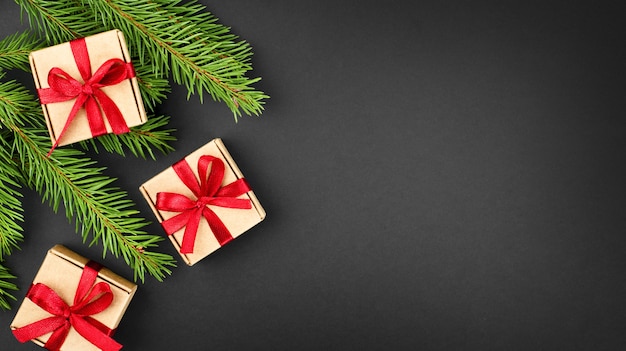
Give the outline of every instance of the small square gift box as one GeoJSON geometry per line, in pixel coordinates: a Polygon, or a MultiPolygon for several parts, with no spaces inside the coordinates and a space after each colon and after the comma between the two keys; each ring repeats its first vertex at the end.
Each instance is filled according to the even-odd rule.
{"type": "Polygon", "coordinates": [[[119,134],[128,132],[130,127],[145,123],[147,119],[134,71],[123,34],[117,29],[31,52],[30,63],[35,83],[53,144],[52,151],[56,146],[68,144],[113,132],[119,134]]]}
{"type": "Polygon", "coordinates": [[[195,151],[143,184],[140,189],[167,234],[187,265],[191,266],[254,226],[265,218],[265,212],[261,205],[219,137],[195,151]]]}
{"type": "Polygon", "coordinates": [[[75,253],[60,244],[49,250],[11,325],[14,336],[21,342],[31,341],[49,350],[68,351],[89,351],[93,350],[116,351],[123,347],[111,337],[136,291],[136,285],[115,274],[106,268],[75,253]]]}

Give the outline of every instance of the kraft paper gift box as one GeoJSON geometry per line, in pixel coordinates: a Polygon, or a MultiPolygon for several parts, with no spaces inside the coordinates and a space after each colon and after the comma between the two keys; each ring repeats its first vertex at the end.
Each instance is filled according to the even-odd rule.
{"type": "MultiPolygon", "coordinates": [[[[101,111],[101,118],[95,118],[103,124],[98,128],[99,132],[95,136],[90,128],[87,117],[86,105],[82,106],[60,137],[77,97],[64,101],[44,103],[45,99],[41,92],[45,90],[51,91],[49,81],[49,75],[58,79],[63,75],[57,70],[51,72],[55,67],[63,71],[74,80],[81,84],[86,83],[78,65],[91,69],[91,77],[95,76],[99,68],[103,68],[110,59],[118,59],[124,62],[124,67],[128,66],[127,78],[117,83],[99,88],[101,92],[108,96],[119,110],[127,127],[132,127],[145,123],[147,119],[144,107],[124,37],[122,32],[118,30],[113,30],[31,52],[30,63],[36,87],[42,102],[43,111],[53,145],[65,145],[108,133],[115,132],[119,134],[111,125],[111,121],[117,119],[107,114],[106,104],[94,94],[99,106],[91,104],[101,111]],[[82,41],[89,59],[86,64],[79,50],[75,53],[76,47],[82,41]]],[[[73,92],[78,95],[78,90],[73,92]]]]}
{"type": "MultiPolygon", "coordinates": [[[[165,221],[181,214],[181,212],[157,209],[159,193],[167,193],[180,194],[193,201],[199,200],[197,195],[182,181],[175,167],[180,163],[184,161],[193,172],[193,180],[198,184],[199,173],[198,168],[199,160],[208,156],[221,160],[224,165],[224,176],[220,187],[225,187],[234,182],[243,182],[243,175],[224,145],[220,138],[213,140],[187,156],[183,159],[146,182],[141,186],[140,190],[152,209],[160,223],[165,227],[165,221]]],[[[266,213],[251,189],[241,194],[237,193],[236,198],[249,202],[251,208],[231,208],[220,206],[207,205],[223,223],[231,236],[235,238],[263,220],[266,213]]],[[[215,251],[226,243],[220,244],[219,235],[213,231],[207,219],[204,217],[199,220],[192,252],[186,253],[182,252],[183,242],[187,225],[177,230],[168,236],[186,264],[191,266],[215,251]]],[[[216,167],[214,161],[206,172],[208,179],[216,167]]]]}
{"type": "MultiPolygon", "coordinates": [[[[108,284],[113,297],[110,305],[101,312],[88,316],[96,320],[95,324],[106,330],[114,331],[118,325],[136,291],[137,285],[121,277],[104,267],[100,266],[60,245],[56,245],[49,250],[37,274],[34,279],[29,292],[17,312],[11,325],[14,335],[19,328],[26,328],[31,324],[53,316],[29,298],[37,285],[44,285],[53,290],[67,305],[72,306],[84,271],[88,269],[84,266],[96,267],[97,275],[93,283],[91,292],[96,291],[96,286],[102,282],[108,284]]],[[[88,351],[100,349],[82,336],[71,326],[66,338],[62,342],[60,351],[88,351]]],[[[52,337],[52,331],[30,340],[42,347],[52,337]]]]}

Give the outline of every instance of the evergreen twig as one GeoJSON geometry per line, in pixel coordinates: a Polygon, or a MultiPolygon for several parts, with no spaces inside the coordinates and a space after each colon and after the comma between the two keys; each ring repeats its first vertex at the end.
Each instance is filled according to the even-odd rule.
{"type": "Polygon", "coordinates": [[[9,291],[15,291],[18,289],[16,285],[8,280],[14,280],[16,277],[10,273],[8,269],[0,264],[0,308],[4,310],[9,310],[10,306],[9,299],[14,301],[17,299],[9,291]]]}
{"type": "Polygon", "coordinates": [[[28,56],[31,51],[39,49],[43,47],[43,42],[31,33],[27,31],[26,32],[18,33],[11,35],[0,41],[0,68],[11,69],[17,68],[23,70],[29,70],[28,56]]]}
{"type": "Polygon", "coordinates": [[[0,123],[14,134],[13,143],[10,149],[15,154],[13,158],[22,172],[21,182],[39,192],[44,201],[48,201],[55,212],[64,204],[66,217],[71,221],[75,221],[77,231],[81,233],[83,240],[87,241],[91,232],[90,245],[102,242],[104,257],[108,251],[117,257],[121,255],[134,272],[134,278],[143,281],[146,272],[160,281],[170,272],[169,267],[176,265],[171,255],[154,252],[147,250],[157,247],[159,242],[163,240],[162,236],[148,234],[142,230],[148,223],[142,218],[137,217],[138,212],[125,192],[111,185],[116,179],[105,176],[101,167],[95,167],[95,162],[84,156],[81,151],[65,147],[57,149],[50,158],[46,156],[50,141],[41,116],[36,113],[40,109],[33,96],[23,87],[13,81],[3,84],[11,87],[14,94],[7,96],[5,91],[0,91],[0,109],[13,110],[0,123]]]}
{"type": "Polygon", "coordinates": [[[89,20],[91,16],[86,6],[80,1],[65,0],[61,1],[53,0],[14,0],[21,6],[22,12],[22,16],[26,14],[32,27],[38,28],[45,36],[46,40],[49,44],[57,44],[91,34],[95,34],[95,30],[96,26],[89,20]],[[72,23],[71,27],[64,23],[64,19],[72,23]]]}
{"type": "Polygon", "coordinates": [[[90,148],[98,153],[98,143],[108,152],[115,152],[125,157],[124,145],[134,156],[144,158],[148,157],[155,159],[153,148],[157,149],[163,153],[167,153],[174,150],[168,143],[177,139],[171,135],[174,129],[161,129],[168,125],[169,120],[169,116],[160,116],[156,117],[149,117],[147,123],[131,128],[129,133],[119,135],[111,134],[107,134],[94,139],[90,139],[80,143],[85,148],[90,148]]]}
{"type": "MultiPolygon", "coordinates": [[[[11,158],[11,148],[6,141],[10,138],[8,130],[3,130],[0,134],[0,263],[14,250],[19,248],[18,243],[23,240],[22,228],[19,222],[23,222],[22,205],[20,198],[23,195],[16,189],[20,186],[15,180],[20,178],[21,174],[20,170],[11,158]]],[[[23,90],[16,89],[17,85],[13,82],[0,82],[0,120],[8,118],[16,118],[15,111],[25,107],[27,105],[20,103],[21,99],[25,98],[23,90]]],[[[4,73],[0,71],[0,79],[4,78],[4,73]]]]}
{"type": "Polygon", "coordinates": [[[11,254],[14,249],[19,249],[19,244],[23,239],[23,229],[20,223],[23,222],[22,205],[20,198],[23,195],[15,188],[19,188],[19,184],[14,180],[16,176],[17,171],[14,166],[8,159],[8,151],[0,150],[0,159],[2,159],[2,165],[0,168],[0,263],[7,256],[11,254]]]}
{"type": "Polygon", "coordinates": [[[146,110],[154,112],[155,107],[159,104],[166,98],[166,94],[170,92],[170,88],[168,80],[164,78],[157,77],[149,66],[138,63],[133,65],[134,66],[139,87],[146,110]]]}

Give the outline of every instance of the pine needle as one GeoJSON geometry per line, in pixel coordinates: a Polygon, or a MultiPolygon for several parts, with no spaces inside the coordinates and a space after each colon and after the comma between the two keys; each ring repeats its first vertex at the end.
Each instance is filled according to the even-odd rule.
{"type": "MultiPolygon", "coordinates": [[[[0,248],[0,263],[7,256],[11,254],[14,249],[19,249],[19,244],[23,239],[23,229],[20,223],[24,221],[22,205],[20,198],[23,195],[15,189],[20,187],[18,183],[14,180],[19,176],[19,171],[16,166],[10,159],[8,150],[3,146],[0,150],[0,248]]],[[[3,137],[0,141],[4,141],[3,137]]],[[[6,136],[6,133],[1,134],[6,136]]]]}
{"type": "Polygon", "coordinates": [[[144,124],[131,128],[129,133],[117,135],[113,134],[107,134],[96,138],[81,142],[81,146],[86,149],[91,149],[98,153],[98,145],[101,145],[104,150],[108,152],[113,152],[125,156],[125,148],[131,152],[134,156],[145,158],[148,156],[152,159],[156,159],[153,149],[157,149],[164,154],[174,150],[168,143],[177,139],[170,134],[175,130],[171,129],[164,129],[167,125],[169,121],[169,116],[148,117],[148,121],[144,124]]]}
{"type": "Polygon", "coordinates": [[[165,78],[158,77],[149,66],[138,62],[134,61],[133,67],[134,66],[139,88],[141,93],[144,104],[147,110],[154,112],[155,107],[159,104],[166,98],[166,94],[170,92],[169,81],[165,78]]]}
{"type": "Polygon", "coordinates": [[[52,44],[58,44],[83,36],[91,30],[93,31],[94,26],[88,18],[91,17],[87,8],[79,1],[63,0],[65,1],[47,0],[14,0],[22,7],[22,17],[25,12],[32,28],[37,28],[44,33],[47,43],[52,44]],[[67,25],[61,18],[73,22],[71,27],[67,25]]]}
{"type": "Polygon", "coordinates": [[[28,54],[32,51],[43,47],[43,41],[39,39],[27,30],[26,32],[13,34],[0,41],[0,68],[11,69],[17,68],[23,70],[29,70],[28,54]]]}
{"type": "Polygon", "coordinates": [[[0,308],[4,310],[8,310],[11,308],[9,300],[15,301],[17,299],[8,291],[15,291],[18,289],[16,285],[8,280],[14,280],[16,277],[10,273],[8,269],[0,264],[0,308]]]}

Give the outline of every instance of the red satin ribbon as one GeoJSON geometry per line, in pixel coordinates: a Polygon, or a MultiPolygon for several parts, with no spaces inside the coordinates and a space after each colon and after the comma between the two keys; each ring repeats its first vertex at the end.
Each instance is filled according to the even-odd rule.
{"type": "Polygon", "coordinates": [[[58,67],[52,68],[48,74],[48,83],[50,88],[37,89],[42,104],[46,104],[66,101],[76,99],[65,124],[61,132],[58,136],[48,155],[58,146],[59,141],[68,128],[79,110],[84,106],[86,110],[87,117],[92,136],[96,137],[107,133],[106,127],[102,113],[106,116],[112,129],[115,134],[127,133],[129,129],[117,105],[101,89],[102,87],[115,85],[127,79],[134,77],[135,73],[132,64],[119,59],[110,59],[103,63],[92,76],[89,55],[84,37],[69,42],[77,66],[84,83],[80,82],[58,67]]]}
{"type": "Polygon", "coordinates": [[[73,305],[69,306],[56,292],[41,282],[31,286],[26,297],[53,316],[38,321],[20,328],[14,329],[13,333],[18,340],[23,343],[51,332],[52,334],[44,346],[49,351],[58,351],[65,341],[71,327],[92,344],[104,351],[119,351],[123,346],[111,338],[113,331],[98,321],[88,316],[96,314],[105,310],[113,302],[113,294],[108,283],[101,282],[94,285],[98,272],[102,266],[90,260],[83,270],[76,292],[73,305]]]}
{"type": "Polygon", "coordinates": [[[199,183],[189,165],[184,159],[176,163],[172,167],[182,181],[194,194],[196,198],[189,198],[181,194],[166,192],[157,193],[156,209],[165,211],[180,212],[179,214],[162,222],[163,227],[169,236],[185,226],[185,229],[180,251],[182,253],[193,253],[194,246],[200,219],[204,216],[221,247],[233,239],[232,235],[217,215],[210,209],[210,205],[230,208],[245,209],[251,209],[251,201],[247,199],[241,199],[237,197],[251,190],[248,184],[243,178],[221,187],[223,181],[225,166],[221,159],[212,156],[204,155],[198,161],[198,174],[200,179],[199,183]],[[210,164],[211,170],[207,172],[210,164]]]}

